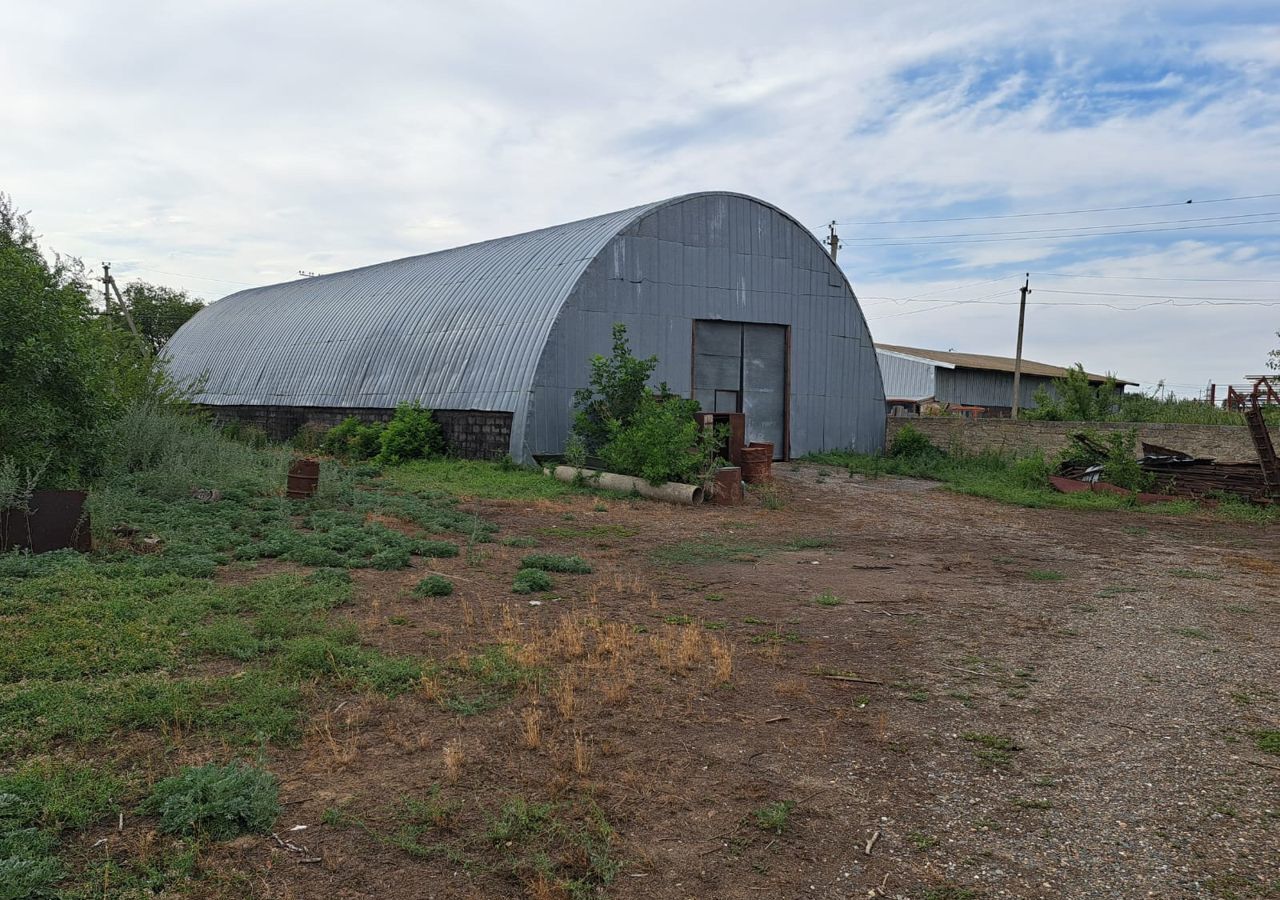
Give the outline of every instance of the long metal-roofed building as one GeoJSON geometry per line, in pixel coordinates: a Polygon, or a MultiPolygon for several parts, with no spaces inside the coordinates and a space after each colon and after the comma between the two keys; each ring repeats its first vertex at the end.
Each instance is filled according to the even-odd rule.
{"type": "Polygon", "coordinates": [[[213,409],[218,419],[254,422],[281,438],[308,424],[333,425],[348,415],[386,419],[399,403],[416,403],[434,409],[452,447],[461,454],[527,460],[561,452],[572,420],[572,394],[587,383],[591,356],[610,353],[612,324],[625,323],[633,354],[659,357],[653,380],[700,401],[704,410],[746,413],[748,439],[773,442],[778,459],[839,447],[871,452],[883,446],[885,397],[872,339],[849,282],[809,231],[779,208],[743,194],[696,193],[541,230],[370,266],[237,292],[206,307],[181,328],[166,347],[171,374],[200,388],[195,401],[213,409]]]}
{"type": "MultiPolygon", "coordinates": [[[[922,406],[932,404],[981,410],[981,415],[1006,416],[1012,412],[1014,358],[882,344],[876,347],[890,413],[918,412],[922,406]]],[[[1023,358],[1019,383],[1019,409],[1036,407],[1035,394],[1042,388],[1053,394],[1055,381],[1066,376],[1066,368],[1023,358]]],[[[1085,373],[1091,384],[1102,385],[1109,376],[1085,373]]],[[[1136,383],[1116,378],[1116,393],[1123,393],[1125,387],[1136,383]]]]}

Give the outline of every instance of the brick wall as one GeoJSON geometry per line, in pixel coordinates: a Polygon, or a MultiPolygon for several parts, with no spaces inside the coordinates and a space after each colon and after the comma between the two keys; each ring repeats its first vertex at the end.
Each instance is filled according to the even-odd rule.
{"type": "MultiPolygon", "coordinates": [[[[1001,419],[968,419],[926,416],[917,418],[888,418],[887,443],[902,428],[909,425],[926,434],[935,445],[945,449],[955,448],[972,453],[987,451],[1022,454],[1039,449],[1051,457],[1066,446],[1072,433],[1086,428],[1101,432],[1137,428],[1138,440],[1199,456],[1210,457],[1225,462],[1257,462],[1257,455],[1245,426],[1220,426],[1146,423],[1106,423],[1048,422],[1001,419]]],[[[1280,429],[1272,428],[1272,441],[1280,448],[1280,429]]]]}
{"type": "MultiPolygon", "coordinates": [[[[275,406],[206,406],[218,424],[237,422],[262,428],[272,440],[283,441],[290,439],[304,426],[331,428],[352,415],[366,422],[391,420],[394,409],[275,406]]],[[[500,411],[458,410],[434,410],[433,416],[440,425],[450,451],[461,457],[479,459],[500,459],[510,452],[512,413],[500,411]]]]}

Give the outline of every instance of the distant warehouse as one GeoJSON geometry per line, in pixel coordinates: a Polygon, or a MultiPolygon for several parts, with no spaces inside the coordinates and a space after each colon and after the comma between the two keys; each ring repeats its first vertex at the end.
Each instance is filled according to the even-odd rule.
{"type": "Polygon", "coordinates": [[[772,442],[779,459],[841,447],[873,452],[883,447],[885,397],[872,339],[848,281],[809,231],[787,214],[766,202],[738,194],[715,192],[693,194],[520,235],[236,293],[209,305],[179,330],[167,346],[172,375],[198,386],[197,402],[213,409],[218,419],[257,422],[279,439],[307,424],[333,425],[350,415],[385,419],[399,403],[417,403],[434,409],[455,452],[475,456],[510,456],[519,461],[560,453],[571,422],[573,393],[587,384],[590,356],[609,353],[613,323],[626,323],[633,353],[660,358],[654,377],[675,393],[699,399],[704,410],[746,413],[748,439],[772,442]]]}
{"type": "MultiPolygon", "coordinates": [[[[945,407],[972,416],[1009,416],[1011,412],[1015,358],[925,349],[876,343],[876,351],[882,374],[889,415],[913,414],[945,407]]],[[[1041,387],[1053,393],[1053,382],[1064,377],[1068,371],[1064,368],[1023,358],[1019,383],[1020,408],[1035,408],[1035,394],[1041,387]]],[[[1108,376],[1086,373],[1090,382],[1099,385],[1106,382],[1108,376]]],[[[1116,379],[1116,393],[1123,393],[1125,387],[1137,383],[1116,379]]]]}

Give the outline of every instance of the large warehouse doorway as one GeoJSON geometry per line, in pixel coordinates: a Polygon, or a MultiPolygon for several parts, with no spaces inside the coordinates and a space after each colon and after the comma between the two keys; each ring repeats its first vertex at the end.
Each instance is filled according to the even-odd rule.
{"type": "Polygon", "coordinates": [[[788,410],[788,351],[787,326],[736,322],[698,320],[694,322],[693,395],[706,411],[746,413],[746,440],[772,442],[775,459],[785,459],[788,410]]]}

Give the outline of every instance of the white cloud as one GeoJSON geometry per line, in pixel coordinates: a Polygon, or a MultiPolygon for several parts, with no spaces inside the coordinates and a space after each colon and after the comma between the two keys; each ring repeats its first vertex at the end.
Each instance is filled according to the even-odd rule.
{"type": "MultiPolygon", "coordinates": [[[[222,288],[292,277],[298,269],[328,271],[548,225],[692,190],[730,188],[770,199],[813,226],[835,217],[851,221],[1113,205],[1269,192],[1280,169],[1280,25],[1208,20],[1199,4],[1083,3],[1013,3],[661,2],[621,5],[574,3],[246,3],[195,6],[137,2],[24,5],[0,58],[0,78],[9,88],[0,110],[0,188],[13,193],[54,248],[216,297],[222,288]]],[[[1242,236],[1222,228],[1198,250],[1173,249],[1177,233],[1147,245],[1039,240],[846,250],[846,264],[859,293],[901,296],[1016,271],[1069,265],[1137,275],[1246,271],[1279,278],[1274,226],[1242,236]]],[[[1092,367],[1174,373],[1182,380],[1232,377],[1238,360],[1257,357],[1279,317],[1273,308],[1143,312],[1037,309],[1028,343],[1052,361],[1079,357],[1092,367]]],[[[876,322],[882,305],[867,306],[878,336],[1006,353],[1011,345],[1006,308],[953,305],[876,322]]],[[[1117,216],[845,230],[846,238],[1130,221],[1117,216]]]]}

